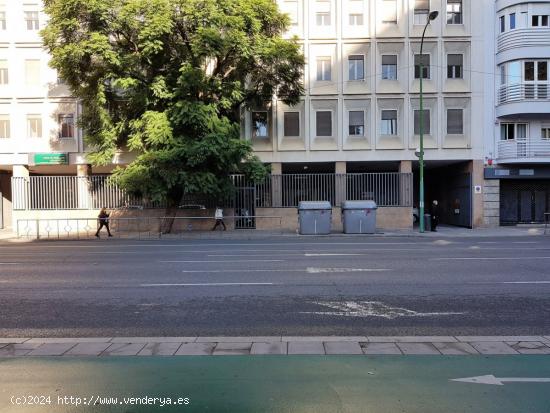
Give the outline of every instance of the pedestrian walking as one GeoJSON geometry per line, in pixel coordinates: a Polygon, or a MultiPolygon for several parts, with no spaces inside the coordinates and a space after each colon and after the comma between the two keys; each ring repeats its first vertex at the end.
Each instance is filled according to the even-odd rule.
{"type": "Polygon", "coordinates": [[[215,214],[215,219],[216,221],[214,226],[212,229],[214,232],[219,225],[223,226],[223,231],[226,231],[226,226],[224,222],[223,213],[223,209],[219,207],[216,207],[215,214]]]}
{"type": "Polygon", "coordinates": [[[108,237],[112,237],[109,226],[109,217],[111,215],[107,212],[106,208],[102,208],[98,216],[98,223],[99,225],[97,231],[95,235],[98,238],[100,238],[100,232],[103,227],[105,227],[108,233],[108,237]]]}
{"type": "Polygon", "coordinates": [[[439,221],[439,211],[438,202],[439,201],[435,200],[432,202],[431,209],[431,231],[436,232],[437,232],[437,228],[439,221]]]}

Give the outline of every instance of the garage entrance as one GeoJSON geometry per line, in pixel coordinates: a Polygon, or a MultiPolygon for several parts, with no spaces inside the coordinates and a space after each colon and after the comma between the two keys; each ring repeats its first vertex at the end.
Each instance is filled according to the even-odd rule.
{"type": "Polygon", "coordinates": [[[500,221],[501,225],[508,225],[538,223],[544,223],[544,213],[550,210],[550,180],[501,180],[500,208],[500,221]]]}

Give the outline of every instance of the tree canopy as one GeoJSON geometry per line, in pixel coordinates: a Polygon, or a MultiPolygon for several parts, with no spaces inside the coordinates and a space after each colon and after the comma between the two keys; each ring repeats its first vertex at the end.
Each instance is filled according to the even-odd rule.
{"type": "Polygon", "coordinates": [[[79,122],[90,150],[88,158],[93,165],[109,165],[118,152],[128,150],[137,155],[129,165],[115,169],[114,176],[125,190],[157,200],[176,204],[184,194],[202,193],[217,196],[225,194],[230,186],[228,174],[235,172],[245,173],[253,179],[258,179],[265,175],[265,168],[253,154],[250,143],[240,138],[240,118],[243,107],[257,107],[267,104],[276,93],[287,104],[296,104],[303,93],[302,79],[304,59],[297,41],[281,37],[289,25],[288,17],[280,12],[274,0],[44,0],[45,11],[51,18],[42,33],[45,46],[52,57],[51,64],[82,104],[82,112],[79,122]]]}

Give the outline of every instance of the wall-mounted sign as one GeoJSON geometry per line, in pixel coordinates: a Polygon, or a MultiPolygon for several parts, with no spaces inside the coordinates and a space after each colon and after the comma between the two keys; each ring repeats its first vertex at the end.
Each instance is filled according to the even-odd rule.
{"type": "Polygon", "coordinates": [[[482,186],[477,185],[477,186],[474,187],[476,195],[477,194],[481,194],[482,192],[482,186]]]}
{"type": "Polygon", "coordinates": [[[34,153],[29,155],[30,158],[28,162],[32,165],[69,165],[69,157],[68,153],[34,153]]]}

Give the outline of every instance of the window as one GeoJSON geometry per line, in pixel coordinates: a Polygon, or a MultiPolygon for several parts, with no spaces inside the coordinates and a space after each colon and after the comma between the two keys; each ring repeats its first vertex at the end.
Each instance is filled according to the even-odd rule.
{"type": "Polygon", "coordinates": [[[9,115],[0,115],[0,139],[7,139],[11,137],[10,124],[10,120],[9,115]]]}
{"type": "Polygon", "coordinates": [[[60,114],[58,117],[59,137],[67,139],[68,138],[75,138],[74,118],[74,114],[60,114]]]}
{"type": "Polygon", "coordinates": [[[430,55],[425,54],[423,55],[414,55],[414,65],[415,63],[414,73],[415,79],[420,79],[421,75],[423,79],[430,79],[430,55]],[[421,67],[422,64],[422,69],[421,67]]]}
{"type": "Polygon", "coordinates": [[[6,13],[5,11],[0,11],[0,30],[6,30],[7,26],[6,13]]]}
{"type": "Polygon", "coordinates": [[[543,126],[541,129],[541,139],[548,140],[550,140],[550,126],[543,126]]]}
{"type": "Polygon", "coordinates": [[[317,81],[330,81],[331,79],[331,58],[329,57],[318,57],[317,60],[317,81]]]}
{"type": "Polygon", "coordinates": [[[299,112],[284,112],[284,137],[300,137],[300,123],[299,118],[300,120],[299,112]]]}
{"type": "Polygon", "coordinates": [[[383,7],[382,12],[382,22],[384,23],[388,23],[397,24],[397,0],[383,0],[382,7],[383,7]]]}
{"type": "Polygon", "coordinates": [[[317,26],[331,26],[331,10],[330,6],[331,6],[329,1],[316,1],[316,22],[317,26]]]}
{"type": "Polygon", "coordinates": [[[316,111],[316,136],[321,137],[325,137],[332,136],[332,111],[316,111]]]}
{"type": "Polygon", "coordinates": [[[0,60],[0,85],[7,85],[9,82],[8,61],[6,60],[0,60]]]}
{"type": "Polygon", "coordinates": [[[364,80],[364,57],[361,55],[352,55],[348,57],[349,76],[349,80],[364,80]]]}
{"type": "Polygon", "coordinates": [[[461,135],[464,133],[463,118],[463,109],[447,109],[447,134],[461,135]]]}
{"type": "Polygon", "coordinates": [[[512,85],[521,83],[522,79],[522,71],[521,62],[517,61],[508,64],[508,66],[507,70],[508,70],[507,76],[508,83],[512,85]]]}
{"type": "Polygon", "coordinates": [[[507,83],[506,66],[507,65],[501,65],[500,68],[500,81],[501,85],[505,85],[507,83]]]}
{"type": "Polygon", "coordinates": [[[463,79],[463,54],[449,54],[447,57],[447,65],[448,73],[447,75],[449,79],[463,79]]]}
{"type": "Polygon", "coordinates": [[[37,11],[25,11],[24,13],[26,24],[27,30],[31,31],[35,31],[39,30],[39,12],[37,11]]]}
{"type": "Polygon", "coordinates": [[[397,55],[382,55],[382,80],[397,80],[397,55]]]}
{"type": "Polygon", "coordinates": [[[364,111],[349,111],[349,136],[364,136],[365,125],[364,124],[364,111]]]}
{"type": "Polygon", "coordinates": [[[502,123],[501,126],[501,141],[512,140],[525,140],[527,137],[527,124],[502,123]]]}
{"type": "Polygon", "coordinates": [[[515,13],[511,13],[509,16],[509,26],[510,30],[515,29],[516,27],[516,15],[515,13]]]}
{"type": "Polygon", "coordinates": [[[359,26],[363,25],[363,14],[357,14],[353,13],[355,14],[349,14],[349,25],[352,26],[359,26]]]}
{"type": "MultiPolygon", "coordinates": [[[[428,109],[424,109],[423,112],[422,116],[423,120],[423,133],[428,135],[431,133],[430,114],[430,110],[428,109]]],[[[414,110],[414,134],[416,135],[420,135],[420,123],[421,117],[420,110],[414,110]]]]}
{"type": "Polygon", "coordinates": [[[290,19],[292,25],[297,25],[298,23],[298,1],[284,1],[282,7],[282,12],[288,15],[290,19]]]}
{"type": "Polygon", "coordinates": [[[30,138],[41,138],[42,136],[42,120],[40,115],[28,115],[27,118],[27,137],[30,138]]]}
{"type": "Polygon", "coordinates": [[[40,60],[25,60],[25,81],[27,85],[36,86],[40,84],[40,60]]]}
{"type": "Polygon", "coordinates": [[[397,135],[397,110],[382,110],[381,115],[381,135],[397,135]]]}
{"type": "Polygon", "coordinates": [[[500,24],[500,31],[501,33],[505,32],[505,18],[506,17],[502,16],[499,18],[500,24]]]}
{"type": "Polygon", "coordinates": [[[456,24],[460,25],[463,21],[462,16],[462,0],[447,0],[447,24],[456,24]]]}
{"type": "Polygon", "coordinates": [[[252,136],[255,138],[268,138],[268,113],[265,111],[258,111],[256,112],[252,112],[251,116],[252,120],[252,136]]]}
{"type": "Polygon", "coordinates": [[[531,23],[532,27],[548,27],[549,23],[549,16],[547,15],[532,15],[532,19],[531,23]]]}
{"type": "Polygon", "coordinates": [[[430,7],[429,0],[415,0],[414,5],[414,25],[425,25],[428,19],[429,11],[430,7]]]}
{"type": "Polygon", "coordinates": [[[548,62],[544,61],[541,61],[537,62],[537,80],[540,81],[547,81],[548,79],[548,62]]]}
{"type": "Polygon", "coordinates": [[[535,62],[530,61],[532,62],[525,62],[524,65],[524,80],[527,81],[534,81],[535,79],[535,62]]]}

